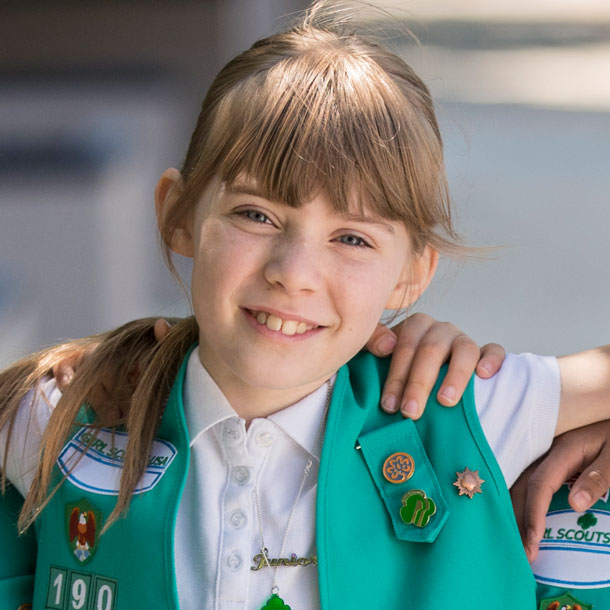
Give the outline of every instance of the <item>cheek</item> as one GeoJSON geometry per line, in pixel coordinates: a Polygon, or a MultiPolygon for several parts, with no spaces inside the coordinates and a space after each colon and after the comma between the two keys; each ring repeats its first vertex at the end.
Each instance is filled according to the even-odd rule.
{"type": "Polygon", "coordinates": [[[336,297],[341,300],[343,311],[349,315],[349,330],[362,328],[364,333],[372,333],[380,318],[400,278],[400,272],[395,265],[381,264],[372,267],[368,266],[356,267],[344,271],[340,275],[341,281],[337,283],[338,292],[336,297]]]}
{"type": "Polygon", "coordinates": [[[226,303],[233,293],[245,284],[255,272],[257,267],[257,253],[247,239],[237,235],[232,230],[221,223],[209,222],[199,234],[196,239],[193,266],[192,285],[193,305],[196,309],[200,304],[207,306],[214,302],[226,303]]]}

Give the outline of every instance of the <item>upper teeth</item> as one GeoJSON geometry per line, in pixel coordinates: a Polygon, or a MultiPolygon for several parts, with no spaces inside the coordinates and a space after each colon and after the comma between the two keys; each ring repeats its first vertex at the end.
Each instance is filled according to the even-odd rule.
{"type": "Polygon", "coordinates": [[[254,312],[258,323],[266,325],[270,330],[283,332],[281,334],[289,335],[302,334],[314,328],[314,326],[306,324],[305,322],[292,320],[284,320],[273,314],[269,314],[260,310],[259,312],[254,312]]]}

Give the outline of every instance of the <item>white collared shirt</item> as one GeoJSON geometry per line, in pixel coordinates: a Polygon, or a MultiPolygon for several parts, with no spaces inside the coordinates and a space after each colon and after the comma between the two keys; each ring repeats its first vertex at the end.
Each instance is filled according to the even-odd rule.
{"type": "Polygon", "coordinates": [[[270,558],[279,558],[284,536],[286,540],[281,557],[310,557],[315,554],[315,503],[321,439],[316,440],[325,408],[327,389],[326,384],[297,403],[266,418],[253,419],[247,431],[245,421],[238,416],[200,362],[196,349],[189,359],[184,388],[184,405],[191,446],[190,467],[177,519],[176,530],[176,574],[181,609],[249,610],[261,608],[270,596],[275,572],[280,595],[289,606],[313,610],[319,608],[317,568],[313,565],[252,570],[254,556],[261,553],[260,529],[254,493],[258,491],[265,544],[270,558]],[[287,526],[310,455],[313,462],[287,532],[287,526]]]}

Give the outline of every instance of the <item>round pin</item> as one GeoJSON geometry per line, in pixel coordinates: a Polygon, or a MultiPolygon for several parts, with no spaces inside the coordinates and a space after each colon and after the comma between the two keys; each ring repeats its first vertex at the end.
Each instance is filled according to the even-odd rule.
{"type": "Polygon", "coordinates": [[[383,475],[386,480],[394,484],[399,484],[405,482],[414,474],[415,464],[411,455],[403,452],[396,452],[389,456],[385,461],[383,467],[383,475]]]}

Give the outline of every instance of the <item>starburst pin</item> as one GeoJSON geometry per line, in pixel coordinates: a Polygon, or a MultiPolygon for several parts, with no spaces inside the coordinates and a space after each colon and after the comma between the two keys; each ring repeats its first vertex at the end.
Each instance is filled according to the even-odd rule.
{"type": "Polygon", "coordinates": [[[467,495],[471,500],[475,493],[482,493],[481,486],[485,481],[479,476],[479,471],[477,470],[473,471],[466,467],[462,472],[456,472],[457,480],[452,484],[457,487],[459,491],[459,495],[467,495]]]}

